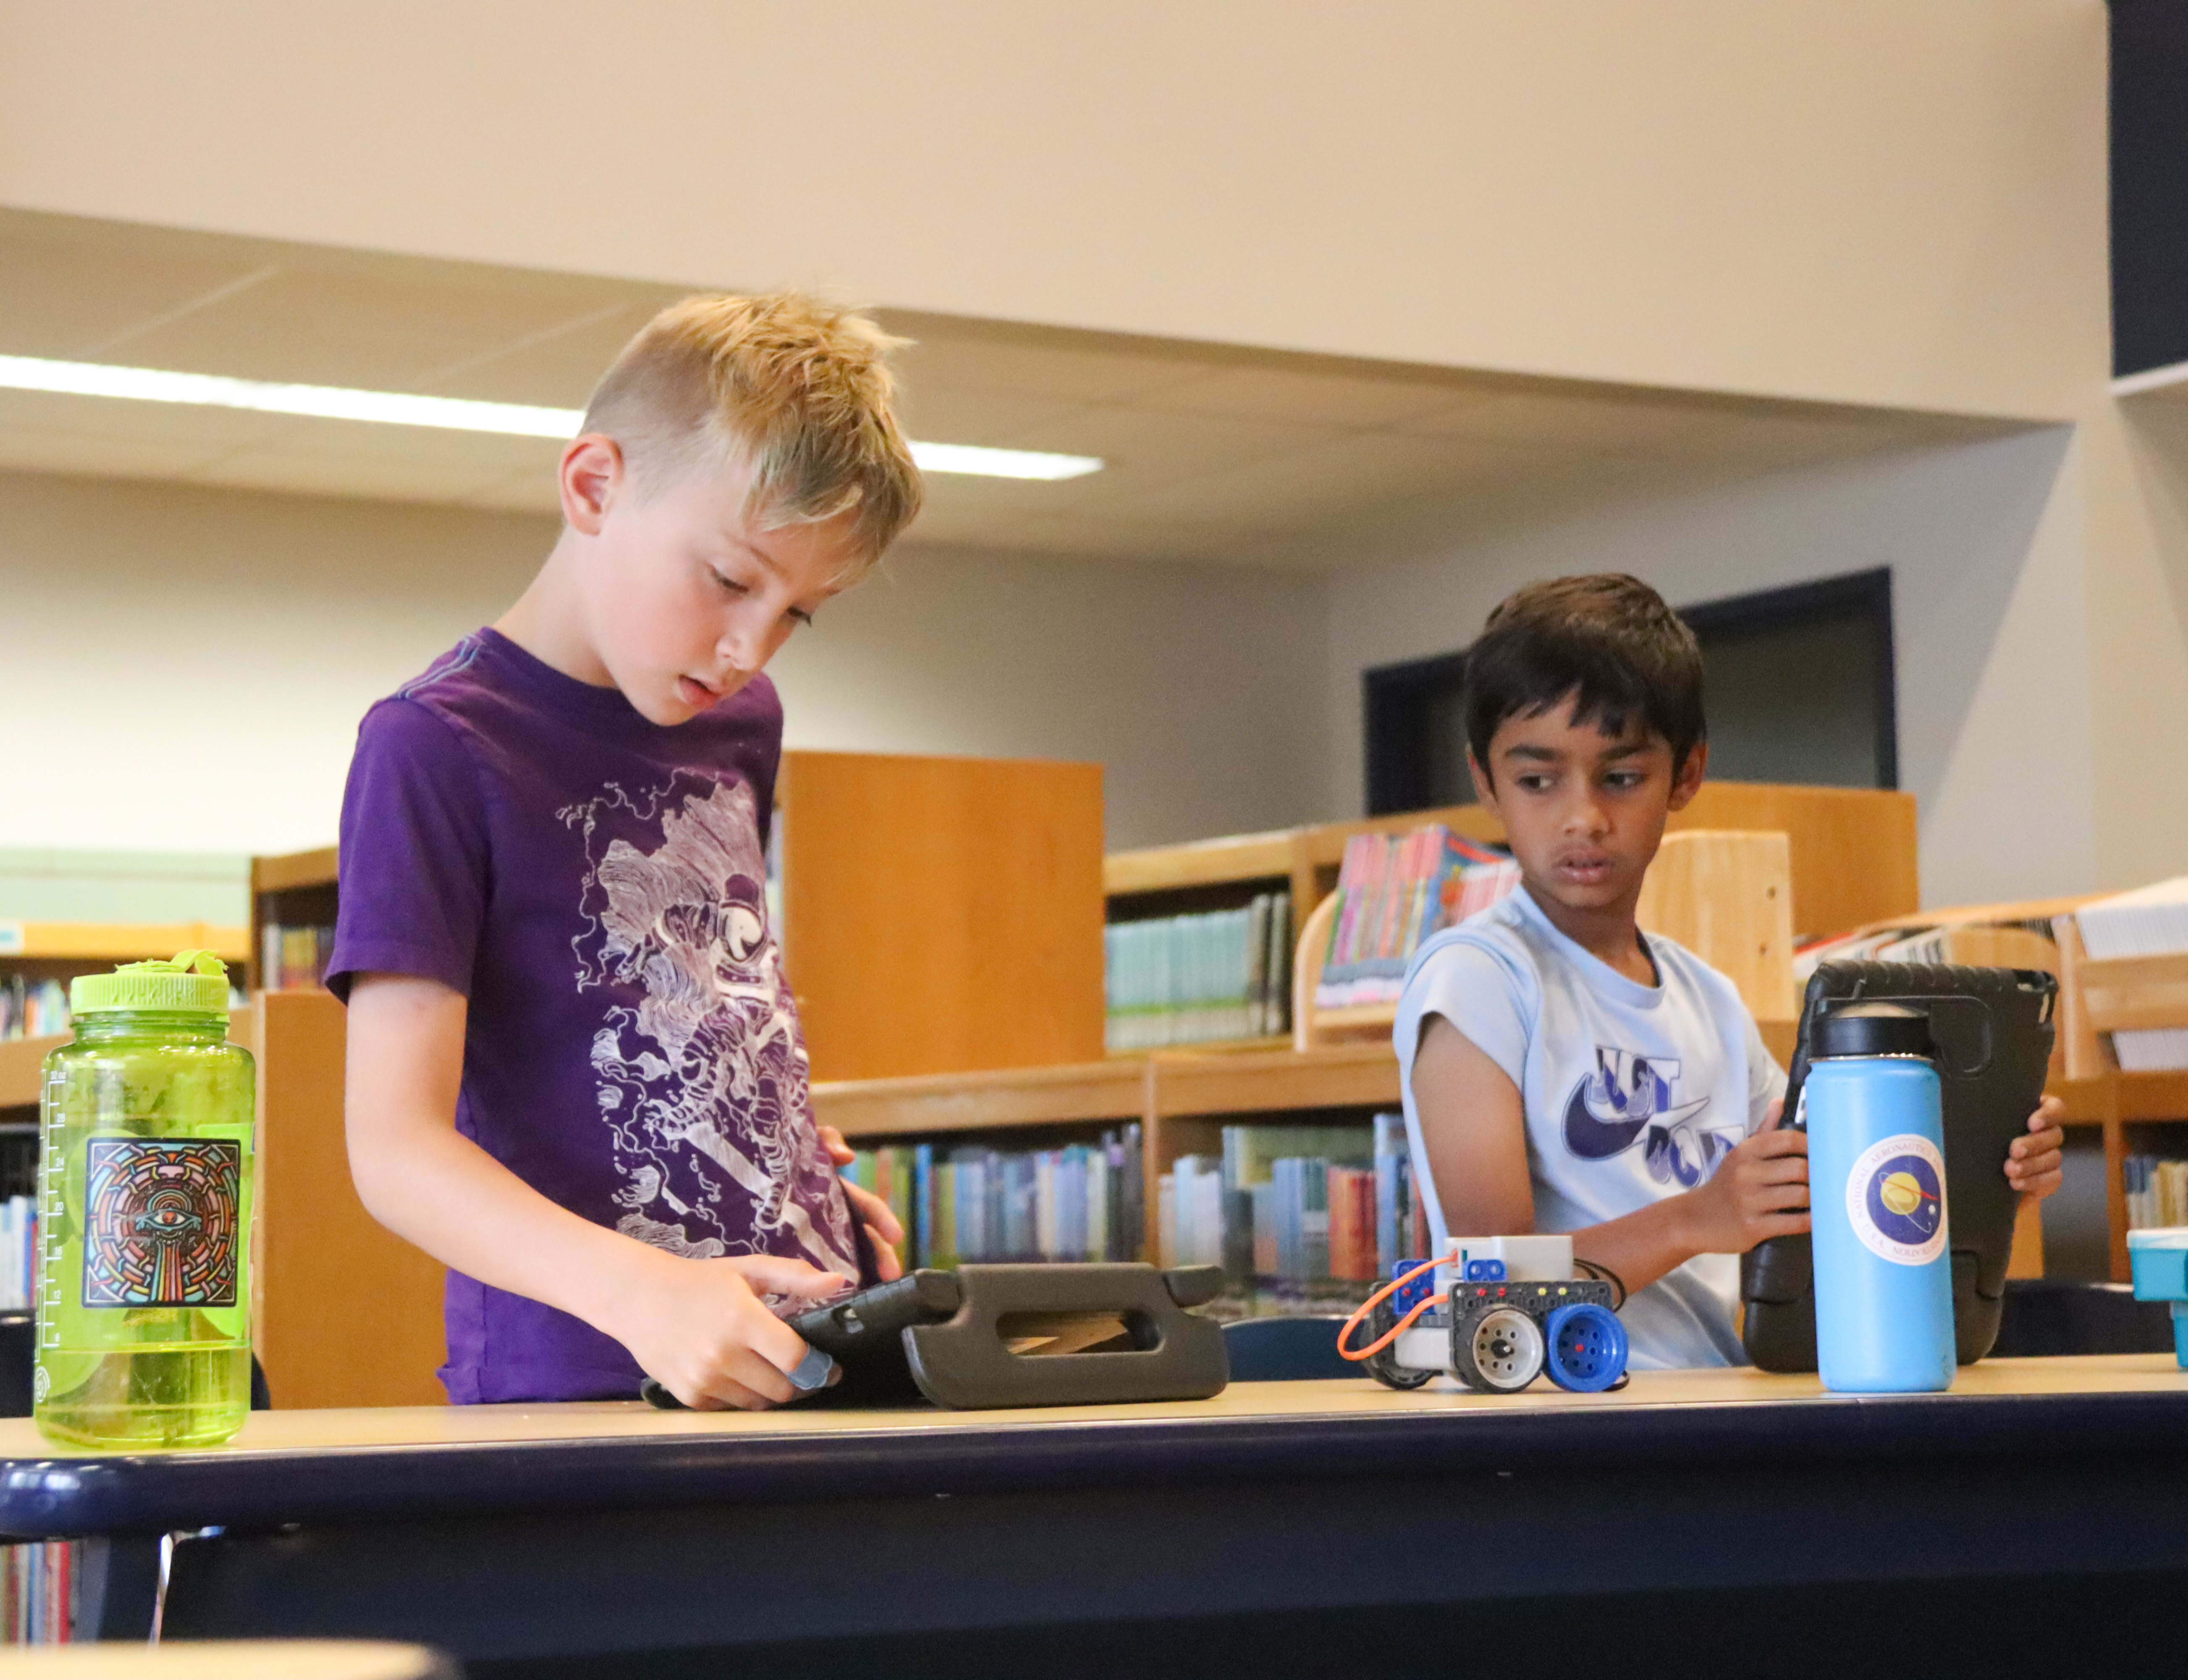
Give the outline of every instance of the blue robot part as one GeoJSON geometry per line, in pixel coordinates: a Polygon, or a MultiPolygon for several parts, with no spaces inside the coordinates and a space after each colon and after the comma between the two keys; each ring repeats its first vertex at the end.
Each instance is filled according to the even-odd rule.
{"type": "Polygon", "coordinates": [[[1404,1277],[1408,1271],[1418,1271],[1418,1275],[1400,1284],[1388,1299],[1394,1319],[1400,1318],[1435,1290],[1435,1268],[1422,1260],[1402,1260],[1395,1262],[1392,1269],[1395,1276],[1404,1277]]]}
{"type": "Polygon", "coordinates": [[[1549,1313],[1544,1328],[1548,1346],[1545,1367],[1554,1384],[1570,1391],[1592,1393],[1607,1390],[1624,1374],[1628,1357],[1628,1339],[1621,1322],[1608,1306],[1594,1302],[1582,1302],[1557,1307],[1549,1313]]]}
{"type": "Polygon", "coordinates": [[[1470,1283],[1483,1282],[1502,1282],[1507,1279],[1507,1267],[1502,1260],[1492,1258],[1482,1260],[1470,1260],[1466,1262],[1464,1281],[1470,1283]]]}

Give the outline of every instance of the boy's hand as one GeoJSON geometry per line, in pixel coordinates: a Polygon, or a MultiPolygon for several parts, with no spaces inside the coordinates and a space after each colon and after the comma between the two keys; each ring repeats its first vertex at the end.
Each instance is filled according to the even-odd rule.
{"type": "Polygon", "coordinates": [[[1810,1228],[1806,1133],[1781,1128],[1783,1101],[1772,1104],[1761,1129],[1736,1146],[1721,1162],[1709,1181],[1681,1198],[1686,1210],[1687,1242],[1696,1253],[1744,1253],[1768,1237],[1806,1233],[1810,1228]]]}
{"type": "Polygon", "coordinates": [[[847,1288],[846,1278],[796,1259],[767,1256],[695,1260],[655,1252],[643,1288],[637,1292],[613,1331],[642,1367],[691,1409],[760,1409],[794,1399],[798,1393],[787,1377],[807,1354],[807,1344],[761,1300],[761,1294],[793,1296],[804,1303],[826,1299],[847,1288]]]}
{"type": "MultiPolygon", "coordinates": [[[[905,1234],[899,1221],[885,1200],[848,1180],[838,1180],[854,1217],[865,1226],[871,1240],[880,1278],[886,1283],[902,1276],[902,1267],[896,1245],[903,1242],[905,1234]]],[[[817,1129],[821,1142],[836,1166],[849,1165],[856,1157],[837,1128],[821,1125],[817,1129]]]]}
{"type": "Polygon", "coordinates": [[[2038,1201],[2055,1192],[2062,1181],[2063,1105],[2059,1098],[2046,1097],[2027,1119],[2027,1135],[2013,1142],[2003,1168],[2010,1183],[2024,1201],[2038,1201]]]}

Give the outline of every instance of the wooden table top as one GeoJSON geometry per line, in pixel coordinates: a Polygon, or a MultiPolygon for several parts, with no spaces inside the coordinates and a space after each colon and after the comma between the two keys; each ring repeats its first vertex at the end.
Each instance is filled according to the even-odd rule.
{"type": "Polygon", "coordinates": [[[106,1463],[206,1459],[690,1437],[764,1440],[1051,1429],[1068,1425],[1388,1418],[1395,1416],[1520,1416],[1666,1407],[1813,1404],[1841,1407],[1934,1402],[1972,1396],[2188,1395],[2188,1375],[2168,1354],[1985,1361],[1960,1371],[1949,1395],[1834,1395],[1813,1375],[1774,1375],[1745,1367],[1636,1373],[1623,1390],[1596,1395],[1568,1393],[1543,1380],[1514,1395],[1472,1393],[1446,1379],[1411,1393],[1391,1390],[1369,1379],[1237,1383],[1209,1401],[974,1411],[784,1408],[765,1412],[658,1412],[636,1401],[255,1412],[233,1441],[217,1447],[115,1455],[48,1443],[29,1418],[0,1419],[0,1463],[75,1459],[106,1463]]]}
{"type": "Polygon", "coordinates": [[[1723,1463],[1753,1456],[2188,1449],[2188,1378],[2170,1354],[1986,1361],[1960,1371],[1950,1393],[1910,1395],[1830,1395],[1814,1376],[1774,1376],[1745,1368],[1639,1373],[1619,1393],[1571,1395],[1541,1381],[1517,1395],[1479,1395],[1443,1381],[1404,1394],[1364,1378],[1236,1384],[1210,1401],[978,1412],[789,1408],[761,1413],[656,1412],[635,1401],[256,1412],[227,1446],[185,1451],[95,1454],[48,1444],[28,1419],[0,1419],[0,1535],[62,1534],[477,1508],[520,1508],[1026,1487],[1073,1482],[1343,1474],[1433,1462],[1458,1466],[1675,1457],[1723,1463]]]}

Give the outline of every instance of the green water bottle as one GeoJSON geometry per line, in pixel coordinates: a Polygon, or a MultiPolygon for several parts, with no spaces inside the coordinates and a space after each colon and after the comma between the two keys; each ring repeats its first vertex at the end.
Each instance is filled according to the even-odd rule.
{"type": "Polygon", "coordinates": [[[136,1449],[214,1445],[229,1439],[247,1418],[250,1386],[249,1241],[253,1177],[254,1062],[248,1052],[228,1041],[229,989],[224,965],[209,952],[185,951],[172,961],[137,963],[71,984],[74,1039],[45,1059],[41,1101],[34,1419],[48,1440],[85,1446],[136,1449]]]}

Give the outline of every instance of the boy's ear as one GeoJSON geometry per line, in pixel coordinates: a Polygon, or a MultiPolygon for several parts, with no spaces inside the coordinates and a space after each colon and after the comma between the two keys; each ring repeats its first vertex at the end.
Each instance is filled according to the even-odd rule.
{"type": "Polygon", "coordinates": [[[1676,813],[1691,802],[1704,781],[1709,753],[1708,743],[1705,741],[1697,743],[1690,749],[1684,762],[1676,772],[1667,809],[1676,813]]]}
{"type": "Polygon", "coordinates": [[[627,480],[627,467],[619,446],[612,439],[599,433],[586,433],[573,439],[563,450],[557,473],[563,516],[571,527],[585,535],[598,535],[610,502],[627,480]]]}
{"type": "Polygon", "coordinates": [[[1497,809],[1492,779],[1469,747],[1467,756],[1467,764],[1478,802],[1492,813],[1497,809]]]}

